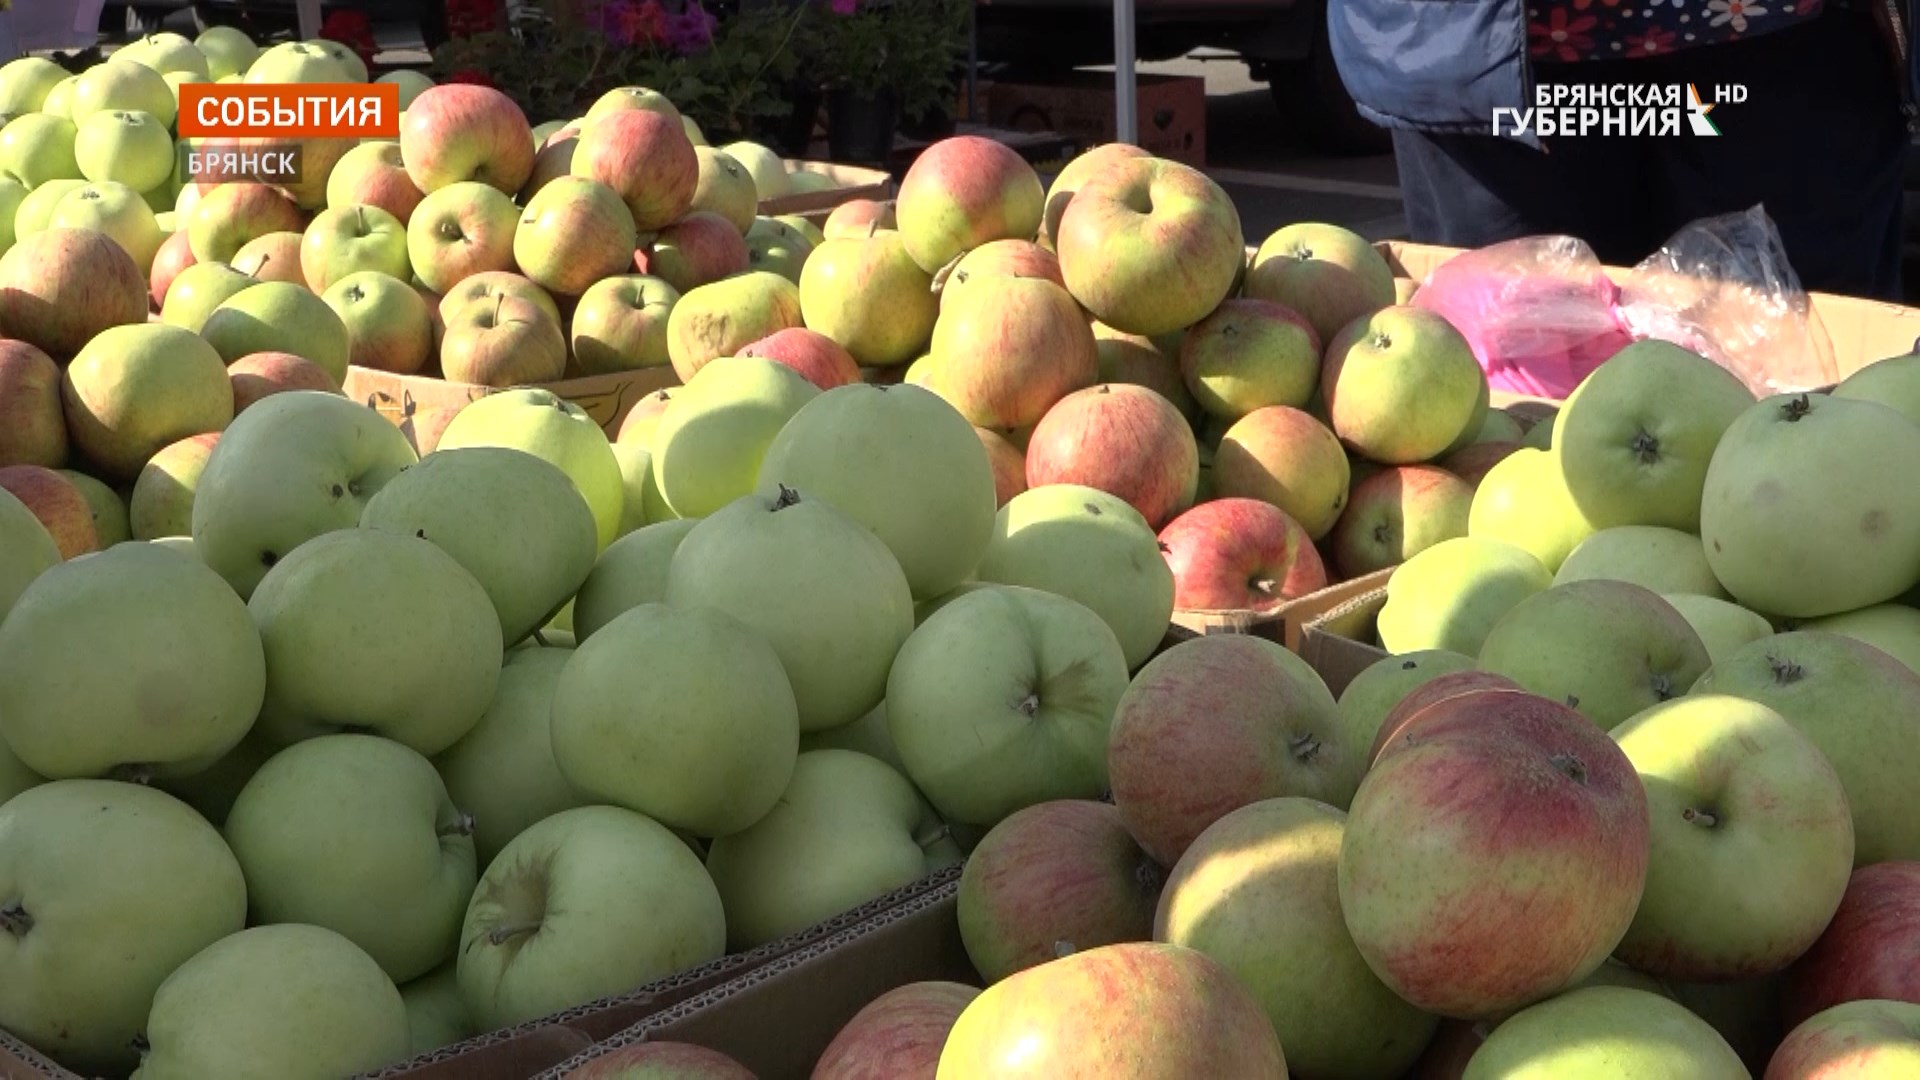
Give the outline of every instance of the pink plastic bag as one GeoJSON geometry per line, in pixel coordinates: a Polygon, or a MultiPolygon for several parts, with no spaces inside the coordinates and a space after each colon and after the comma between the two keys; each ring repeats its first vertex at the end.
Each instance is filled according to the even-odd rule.
{"type": "Polygon", "coordinates": [[[1410,303],[1443,316],[1464,335],[1486,374],[1491,390],[1564,400],[1588,374],[1634,339],[1615,312],[1619,291],[1585,242],[1564,235],[1516,239],[1454,256],[1432,272],[1410,303]]]}

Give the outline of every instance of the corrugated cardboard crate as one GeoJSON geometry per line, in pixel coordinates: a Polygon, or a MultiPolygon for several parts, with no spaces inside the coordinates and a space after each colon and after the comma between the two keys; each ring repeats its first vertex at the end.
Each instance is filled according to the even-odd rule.
{"type": "MultiPolygon", "coordinates": [[[[479,1036],[366,1075],[385,1080],[523,1080],[658,1013],[796,953],[813,950],[903,906],[911,906],[931,895],[950,895],[957,886],[959,867],[948,868],[807,929],[746,953],[731,955],[632,991],[514,1027],[479,1036]]],[[[0,1030],[0,1080],[83,1080],[8,1035],[0,1030]]]]}
{"type": "Polygon", "coordinates": [[[1378,643],[1377,618],[1386,601],[1385,578],[1391,575],[1391,570],[1382,572],[1371,588],[1330,607],[1303,625],[1296,652],[1318,673],[1335,696],[1339,696],[1360,672],[1389,655],[1378,643]]]}
{"type": "Polygon", "coordinates": [[[890,990],[915,982],[937,980],[982,985],[966,954],[957,923],[957,879],[830,939],[801,950],[666,1010],[540,1075],[538,1080],[560,1080],[571,1070],[629,1044],[651,1041],[690,1042],[731,1055],[764,1080],[807,1080],[816,1061],[842,1027],[870,1002],[890,990]]]}
{"type": "MultiPolygon", "coordinates": [[[[1090,145],[1111,142],[1117,137],[1114,77],[1109,73],[1076,71],[1046,84],[995,82],[987,92],[987,116],[991,124],[1016,130],[1060,132],[1090,145]]],[[[1206,165],[1206,92],[1204,79],[1188,76],[1140,75],[1136,87],[1139,146],[1158,156],[1198,167],[1206,165]]]]}
{"type": "Polygon", "coordinates": [[[1298,652],[1304,625],[1352,598],[1383,586],[1391,570],[1382,570],[1362,577],[1332,584],[1325,588],[1284,603],[1271,612],[1256,615],[1249,611],[1175,611],[1173,623],[1197,634],[1242,633],[1265,637],[1298,652]]]}

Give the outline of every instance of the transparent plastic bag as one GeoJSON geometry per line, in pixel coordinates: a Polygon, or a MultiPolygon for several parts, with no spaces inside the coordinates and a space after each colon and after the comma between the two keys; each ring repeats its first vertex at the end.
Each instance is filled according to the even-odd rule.
{"type": "Polygon", "coordinates": [[[1435,269],[1414,295],[1410,304],[1444,316],[1466,339],[1495,391],[1558,399],[1566,398],[1591,371],[1633,340],[1615,313],[1618,290],[1587,243],[1568,236],[1542,236],[1507,241],[1457,255],[1435,269]]]}
{"type": "Polygon", "coordinates": [[[1830,340],[1790,264],[1778,232],[1761,205],[1744,211],[1695,221],[1678,231],[1660,250],[1637,266],[1621,289],[1618,316],[1635,337],[1664,340],[1702,354],[1739,377],[1756,396],[1814,389],[1832,384],[1838,377],[1830,340]]]}

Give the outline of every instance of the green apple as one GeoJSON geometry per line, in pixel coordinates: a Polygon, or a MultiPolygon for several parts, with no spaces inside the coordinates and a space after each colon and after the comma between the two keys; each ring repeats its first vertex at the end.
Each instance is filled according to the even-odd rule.
{"type": "Polygon", "coordinates": [[[993,536],[996,503],[993,471],[983,444],[965,418],[939,397],[919,387],[855,383],[824,392],[803,405],[776,434],[759,466],[759,489],[765,495],[784,483],[825,500],[874,532],[891,549],[906,574],[916,600],[942,595],[975,573],[993,536]]]}
{"type": "Polygon", "coordinates": [[[1907,780],[1920,766],[1920,743],[1911,738],[1916,716],[1920,716],[1920,678],[1894,658],[1868,645],[1834,633],[1801,631],[1771,636],[1746,645],[1712,668],[1693,688],[1693,694],[1728,694],[1760,703],[1779,713],[1812,741],[1833,766],[1845,788],[1853,816],[1856,867],[1887,861],[1920,859],[1920,819],[1910,812],[1907,780]]]}
{"type": "Polygon", "coordinates": [[[749,229],[757,213],[760,198],[753,176],[745,166],[724,151],[705,146],[695,146],[698,176],[690,211],[711,211],[727,219],[743,234],[749,229]]]}
{"type": "Polygon", "coordinates": [[[1916,583],[1912,553],[1920,548],[1920,489],[1903,478],[1920,474],[1920,427],[1898,411],[1875,402],[1815,394],[1773,396],[1749,408],[1727,429],[1707,470],[1699,526],[1713,571],[1733,599],[1750,608],[1777,616],[1809,618],[1859,609],[1897,597],[1916,583]]]}
{"type": "Polygon", "coordinates": [[[549,816],[592,801],[568,781],[555,762],[550,722],[555,691],[573,650],[539,645],[508,651],[494,699],[473,730],[434,760],[454,804],[473,817],[473,843],[480,867],[486,867],[521,832],[549,816]]]}
{"type": "Polygon", "coordinates": [[[233,419],[231,384],[218,352],[199,337],[180,327],[151,322],[109,328],[95,336],[70,363],[62,381],[62,396],[73,446],[111,477],[131,481],[154,454],[179,439],[224,429],[233,419]]]}
{"type": "Polygon", "coordinates": [[[104,550],[132,538],[128,502],[120,494],[99,479],[78,471],[62,469],[57,471],[78,489],[88,504],[100,548],[104,550]]]}
{"type": "Polygon", "coordinates": [[[10,492],[0,489],[0,622],[5,617],[31,583],[44,573],[62,562],[61,552],[52,537],[31,510],[10,492]]]}
{"type": "Polygon", "coordinates": [[[747,170],[754,184],[758,201],[777,199],[792,193],[791,181],[784,161],[779,154],[764,145],[742,141],[725,145],[719,149],[747,170]]]}
{"type": "Polygon", "coordinates": [[[726,950],[728,921],[712,879],[690,847],[666,827],[632,811],[607,805],[564,810],[531,826],[507,845],[484,872],[466,914],[458,959],[458,979],[470,1018],[481,1031],[519,1024],[680,973],[720,957],[726,950]]]}
{"type": "Polygon", "coordinates": [[[502,297],[520,299],[536,305],[558,327],[564,322],[557,303],[545,290],[520,274],[503,270],[481,272],[465,277],[441,296],[438,307],[439,319],[443,323],[479,300],[485,300],[490,305],[498,305],[502,297]]]}
{"type": "Polygon", "coordinates": [[[235,75],[244,75],[259,55],[260,49],[242,30],[228,26],[210,26],[193,41],[207,61],[207,72],[210,78],[218,80],[235,75]]]}
{"type": "Polygon", "coordinates": [[[728,836],[750,827],[776,805],[791,778],[799,734],[797,705],[777,652],[752,629],[723,612],[704,609],[673,609],[657,603],[632,608],[598,629],[580,645],[561,677],[551,705],[552,754],[563,775],[577,788],[600,801],[641,812],[666,825],[702,837],[728,836]],[[648,657],[645,666],[633,664],[633,657],[648,657]]]}
{"type": "Polygon", "coordinates": [[[1118,640],[1097,613],[1069,598],[1026,588],[996,588],[974,591],[950,603],[919,626],[901,649],[887,678],[886,726],[909,775],[948,821],[989,828],[1017,810],[1053,799],[1098,799],[1108,787],[1108,738],[1116,705],[1127,688],[1127,662],[1118,640]]]}
{"type": "Polygon", "coordinates": [[[246,877],[249,906],[255,923],[301,923],[333,929],[367,952],[398,983],[420,976],[453,957],[462,916],[477,877],[471,818],[453,804],[438,773],[424,757],[397,742],[369,735],[341,734],[306,740],[279,752],[261,766],[239,793],[226,819],[224,834],[246,877]]]}
{"type": "Polygon", "coordinates": [[[1651,590],[1622,581],[1590,580],[1557,585],[1520,601],[1492,626],[1478,654],[1479,668],[1511,679],[1527,690],[1570,706],[1608,730],[1643,710],[1686,693],[1711,664],[1704,645],[1683,617],[1651,590]]]}
{"type": "Polygon", "coordinates": [[[822,395],[819,389],[791,367],[758,357],[723,357],[706,364],[671,400],[652,441],[654,478],[666,502],[679,517],[703,517],[754,491],[765,454],[778,433],[806,404],[822,395]]]}
{"type": "Polygon", "coordinates": [[[217,832],[188,807],[165,793],[133,784],[93,780],[63,780],[37,786],[0,803],[0,835],[5,837],[6,857],[0,871],[0,929],[8,946],[0,956],[0,1025],[66,1067],[90,1075],[120,1075],[135,1062],[135,1040],[145,1025],[156,994],[172,971],[206,947],[244,927],[247,890],[238,866],[217,832]]]}
{"type": "Polygon", "coordinates": [[[356,81],[349,70],[340,63],[338,57],[321,42],[282,42],[263,51],[247,69],[244,82],[256,84],[341,83],[356,81]]]}
{"type": "Polygon", "coordinates": [[[523,274],[555,295],[578,297],[596,281],[632,269],[637,241],[633,215],[616,191],[594,179],[568,175],[553,178],[527,200],[510,247],[515,264],[523,274]]]}
{"type": "Polygon", "coordinates": [[[1796,625],[1795,629],[1824,631],[1852,638],[1872,646],[1886,653],[1916,672],[1920,672],[1920,611],[1901,603],[1886,603],[1842,614],[1807,620],[1796,625]]]}
{"type": "Polygon", "coordinates": [[[1551,587],[1551,573],[1527,550],[1494,540],[1469,537],[1445,541],[1421,552],[1396,569],[1388,580],[1386,600],[1376,621],[1380,640],[1387,652],[1397,655],[1436,649],[1477,657],[1491,629],[1518,603],[1551,587]]]}
{"type": "Polygon", "coordinates": [[[1328,224],[1298,223],[1286,226],[1267,237],[1252,256],[1245,286],[1247,296],[1281,304],[1306,317],[1324,343],[1352,322],[1396,303],[1394,275],[1384,259],[1364,238],[1347,229],[1328,224]]]}
{"type": "MultiPolygon", "coordinates": [[[[373,529],[345,529],[314,537],[278,561],[254,590],[248,604],[267,654],[267,690],[259,721],[262,732],[282,745],[339,731],[372,731],[429,756],[448,748],[474,727],[494,696],[502,659],[501,622],[484,588],[460,563],[428,539],[373,529]],[[406,650],[398,650],[370,628],[402,626],[416,637],[406,650]]],[[[215,467],[228,443],[216,450],[215,467]]]]}
{"type": "Polygon", "coordinates": [[[376,83],[390,83],[399,86],[399,109],[404,110],[421,94],[435,85],[434,81],[423,73],[416,70],[403,68],[390,71],[373,80],[376,83]]]}
{"type": "Polygon", "coordinates": [[[1319,386],[1334,430],[1345,445],[1382,464],[1410,464],[1437,458],[1462,439],[1477,434],[1485,417],[1486,378],[1466,340],[1442,316],[1413,307],[1388,307],[1348,323],[1328,344],[1319,386]]]}
{"type": "Polygon", "coordinates": [[[15,117],[0,129],[0,170],[32,189],[54,180],[84,178],[76,159],[77,126],[69,119],[44,113],[29,113],[15,117]]]}
{"type": "Polygon", "coordinates": [[[19,208],[30,194],[29,190],[23,182],[10,176],[0,175],[0,253],[11,247],[15,239],[16,221],[19,208]]]}
{"type": "MultiPolygon", "coordinates": [[[[836,749],[856,751],[878,759],[905,775],[906,767],[888,729],[884,701],[855,722],[830,729],[802,734],[799,746],[802,754],[815,750],[836,749]]],[[[999,585],[988,588],[1007,588],[999,585]]]]}
{"type": "MultiPolygon", "coordinates": [[[[1877,361],[1858,370],[1840,382],[1832,391],[1832,397],[1875,402],[1890,407],[1920,423],[1920,353],[1911,353],[1877,361]]],[[[4,77],[4,69],[0,69],[0,77],[4,77]]]]}
{"type": "Polygon", "coordinates": [[[171,72],[186,72],[195,74],[204,79],[212,78],[206,55],[193,42],[178,33],[161,32],[145,35],[129,43],[113,54],[114,58],[130,60],[148,66],[164,76],[171,72]]]}
{"type": "Polygon", "coordinates": [[[676,608],[713,607],[737,618],[766,637],[781,658],[795,695],[801,731],[823,730],[858,719],[882,699],[893,660],[913,628],[913,603],[906,577],[889,549],[871,532],[824,501],[787,487],[775,497],[756,495],[741,498],[708,516],[681,541],[669,570],[665,602],[676,608]]]}
{"type": "Polygon", "coordinates": [[[1652,844],[1646,888],[1632,925],[1615,953],[1623,961],[1654,976],[1691,981],[1730,981],[1782,971],[1815,942],[1836,911],[1853,869],[1854,833],[1849,807],[1840,778],[1817,748],[1774,710],[1738,697],[1698,693],[1645,710],[1611,731],[1642,779],[1649,799],[1652,844]]]}
{"type": "Polygon", "coordinates": [[[489,395],[464,407],[443,432],[437,449],[447,450],[470,446],[496,446],[522,450],[559,467],[570,477],[590,508],[596,524],[597,550],[603,550],[618,535],[625,490],[619,467],[604,431],[582,408],[542,389],[519,389],[489,395]]]}
{"type": "Polygon", "coordinates": [[[131,60],[112,57],[80,74],[73,87],[69,115],[74,122],[80,123],[97,113],[109,111],[141,111],[151,114],[162,128],[169,129],[175,124],[177,105],[172,90],[159,73],[152,68],[131,60]]]}
{"type": "Polygon", "coordinates": [[[223,434],[202,475],[194,501],[193,536],[197,552],[244,597],[249,597],[267,571],[308,539],[333,530],[356,528],[367,501],[395,476],[418,460],[404,433],[375,411],[338,395],[316,391],[288,391],[265,398],[248,407],[223,434]]]}
{"type": "Polygon", "coordinates": [[[1555,574],[1555,584],[1598,579],[1626,581],[1660,593],[1684,593],[1725,599],[1725,594],[1711,570],[1699,536],[1670,527],[1650,525],[1620,525],[1599,528],[1571,551],[1555,574]]]}
{"type": "Polygon", "coordinates": [[[113,181],[125,184],[137,192],[151,191],[170,180],[176,166],[173,141],[166,127],[154,115],[139,111],[111,110],[92,114],[77,125],[74,146],[75,161],[84,177],[92,182],[113,181]]]}
{"type": "Polygon", "coordinates": [[[1865,1079],[1881,1077],[1891,1080],[1920,1073],[1920,1004],[1883,1000],[1857,1000],[1831,1007],[1802,1022],[1781,1042],[1768,1067],[1779,1076],[1796,1077],[1844,1076],[1849,1074],[1865,1079]]]}
{"type": "Polygon", "coordinates": [[[1472,670],[1476,663],[1471,656],[1443,649],[1427,649],[1389,657],[1375,662],[1358,673],[1338,697],[1338,714],[1346,745],[1360,751],[1373,746],[1388,715],[1412,691],[1441,676],[1472,670]]]}
{"type": "Polygon", "coordinates": [[[652,463],[652,452],[648,445],[635,441],[621,442],[616,439],[611,447],[620,466],[623,484],[622,517],[617,536],[623,537],[644,527],[649,522],[646,511],[650,488],[654,492],[653,499],[659,501],[652,463]]]}
{"type": "Polygon", "coordinates": [[[325,370],[337,383],[345,380],[352,344],[344,322],[323,299],[302,286],[282,281],[265,281],[236,293],[213,310],[200,331],[227,364],[247,355],[262,352],[284,352],[303,357],[325,370]]]}
{"type": "Polygon", "coordinates": [[[784,223],[772,218],[759,217],[746,235],[750,268],[774,272],[798,285],[814,246],[812,242],[784,223]]]}
{"type": "Polygon", "coordinates": [[[40,111],[48,115],[72,119],[73,98],[79,75],[69,74],[51,86],[43,102],[40,111]]]}
{"type": "Polygon", "coordinates": [[[690,383],[701,368],[714,359],[738,355],[739,350],[780,330],[803,326],[800,290],[784,277],[765,271],[749,271],[691,289],[678,299],[668,316],[667,343],[669,358],[682,383],[690,383]]]}
{"type": "Polygon", "coordinates": [[[879,760],[847,750],[818,750],[797,758],[789,784],[772,811],[745,831],[713,840],[706,863],[725,906],[728,951],[743,952],[802,930],[907,885],[938,868],[959,861],[959,850],[945,835],[945,829],[908,780],[879,760]]]}
{"type": "Polygon", "coordinates": [[[1500,1024],[1470,1060],[1462,1080],[1673,1080],[1750,1080],[1751,1074],[1727,1042],[1706,1022],[1673,1001],[1648,991],[1601,985],[1577,990],[1526,1008],[1500,1024]]]}
{"type": "Polygon", "coordinates": [[[788,182],[791,194],[810,194],[835,190],[841,186],[831,177],[822,172],[802,167],[797,167],[789,172],[788,182]]]}
{"type": "Polygon", "coordinates": [[[219,940],[179,967],[159,988],[144,1032],[148,1049],[134,1075],[139,1080],[201,1080],[223,1076],[321,1077],[354,1075],[383,1068],[405,1057],[409,1047],[409,1020],[400,993],[374,960],[340,934],[317,926],[293,924],[254,927],[219,940]]]}
{"type": "Polygon", "coordinates": [[[1632,343],[1602,364],[1579,385],[1558,414],[1552,437],[1552,453],[1583,516],[1599,530],[1622,525],[1662,526],[1696,532],[1700,525],[1701,493],[1714,449],[1730,425],[1755,402],[1752,395],[1733,373],[1691,351],[1663,341],[1649,340],[1632,343]]]}
{"type": "Polygon", "coordinates": [[[992,537],[976,571],[978,580],[1041,589],[1080,602],[1101,616],[1119,639],[1129,671],[1143,665],[1164,638],[1173,611],[1174,581],[1172,571],[1160,552],[1156,535],[1136,509],[1114,495],[1081,485],[1057,484],[1031,489],[1012,498],[996,515],[992,537]]]}
{"type": "Polygon", "coordinates": [[[311,290],[321,293],[346,275],[363,270],[377,270],[405,282],[411,279],[406,226],[390,212],[375,206],[355,205],[323,209],[306,228],[301,249],[301,266],[304,279],[311,290]]]}
{"type": "Polygon", "coordinates": [[[86,181],[78,179],[59,179],[46,181],[31,189],[16,209],[13,220],[14,235],[16,243],[47,229],[55,209],[68,193],[86,186],[86,181]]]}
{"type": "Polygon", "coordinates": [[[1257,499],[1275,506],[1299,523],[1315,541],[1329,536],[1346,507],[1352,484],[1351,465],[1336,434],[1304,410],[1268,405],[1232,422],[1215,442],[1211,465],[1206,471],[1221,497],[1257,499]]]}
{"type": "Polygon", "coordinates": [[[683,114],[680,119],[683,130],[691,145],[697,147],[710,145],[697,122],[683,114]]]}
{"type": "Polygon", "coordinates": [[[46,570],[21,594],[0,630],[0,731],[22,763],[46,777],[186,775],[210,765],[244,737],[259,710],[266,677],[260,641],[236,596],[205,565],[178,553],[144,544],[126,544],[46,570]]]}
{"type": "Polygon", "coordinates": [[[932,289],[932,278],[912,260],[898,231],[885,230],[817,242],[807,258],[798,281],[800,301],[807,326],[837,341],[863,366],[892,366],[909,362],[927,351],[940,310],[940,298],[932,289]]]}
{"type": "Polygon", "coordinates": [[[534,632],[577,592],[594,564],[598,537],[591,510],[565,472],[553,464],[519,449],[475,447],[436,450],[399,476],[366,504],[361,526],[423,537],[446,551],[484,586],[498,613],[503,641],[512,646],[534,632]]]}
{"type": "Polygon", "coordinates": [[[0,113],[16,116],[41,110],[48,94],[55,85],[69,77],[67,70],[46,57],[38,56],[23,56],[0,66],[0,113]]]}
{"type": "Polygon", "coordinates": [[[671,312],[681,294],[667,283],[653,276],[631,274],[608,277],[589,286],[577,301],[569,327],[573,355],[585,374],[599,374],[668,365],[669,361],[667,328],[671,312]]]}
{"type": "Polygon", "coordinates": [[[212,312],[228,299],[260,281],[222,262],[197,262],[182,270],[169,285],[161,306],[160,319],[164,323],[198,333],[212,312]]]}
{"type": "Polygon", "coordinates": [[[366,63],[358,54],[344,43],[323,37],[308,42],[330,54],[346,73],[350,82],[364,83],[368,81],[370,74],[366,63]]]}
{"type": "Polygon", "coordinates": [[[472,1023],[460,994],[455,963],[451,961],[429,974],[416,979],[399,988],[407,1014],[410,1034],[410,1055],[416,1057],[431,1053],[479,1034],[472,1023]]]}
{"type": "Polygon", "coordinates": [[[1675,593],[1663,593],[1662,597],[1689,622],[1706,648],[1712,665],[1718,665],[1743,645],[1774,634],[1773,626],[1763,617],[1720,597],[1675,593]]]}
{"type": "Polygon", "coordinates": [[[819,224],[800,214],[775,215],[772,220],[783,224],[808,241],[812,247],[816,249],[825,242],[826,237],[819,224]]]}
{"type": "Polygon", "coordinates": [[[1286,1051],[1289,1069],[1303,1076],[1403,1076],[1430,1040],[1439,1020],[1402,1001],[1371,971],[1347,931],[1340,905],[1336,874],[1347,815],[1333,807],[1305,798],[1278,798],[1254,803],[1222,817],[1197,838],[1170,873],[1156,913],[1154,939],[1207,953],[1231,970],[1258,997],[1286,1051]]]}
{"type": "Polygon", "coordinates": [[[1553,574],[1577,546],[1595,531],[1572,498],[1557,463],[1548,451],[1522,448],[1500,461],[1485,474],[1476,490],[1469,516],[1468,536],[1504,542],[1528,551],[1553,574]]]}
{"type": "Polygon", "coordinates": [[[48,227],[58,229],[84,229],[103,233],[120,245],[143,274],[150,272],[155,257],[166,238],[152,210],[138,192],[123,184],[111,181],[98,181],[72,189],[57,202],[48,221],[48,227]]]}
{"type": "Polygon", "coordinates": [[[645,526],[611,544],[600,556],[575,597],[573,624],[577,638],[583,642],[627,610],[646,604],[661,603],[665,599],[669,568],[676,551],[689,532],[699,523],[699,519],[674,519],[645,526]]]}
{"type": "Polygon", "coordinates": [[[190,246],[197,262],[230,262],[247,243],[259,237],[278,232],[301,232],[306,226],[305,214],[295,202],[277,189],[260,183],[234,181],[216,185],[193,202],[187,218],[190,246]]]}

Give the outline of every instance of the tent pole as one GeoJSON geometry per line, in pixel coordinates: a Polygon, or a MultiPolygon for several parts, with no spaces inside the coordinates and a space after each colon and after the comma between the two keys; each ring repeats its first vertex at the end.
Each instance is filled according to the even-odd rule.
{"type": "Polygon", "coordinates": [[[1115,87],[1116,93],[1116,139],[1121,143],[1138,144],[1137,103],[1135,10],[1133,0],[1114,0],[1115,87]]]}

